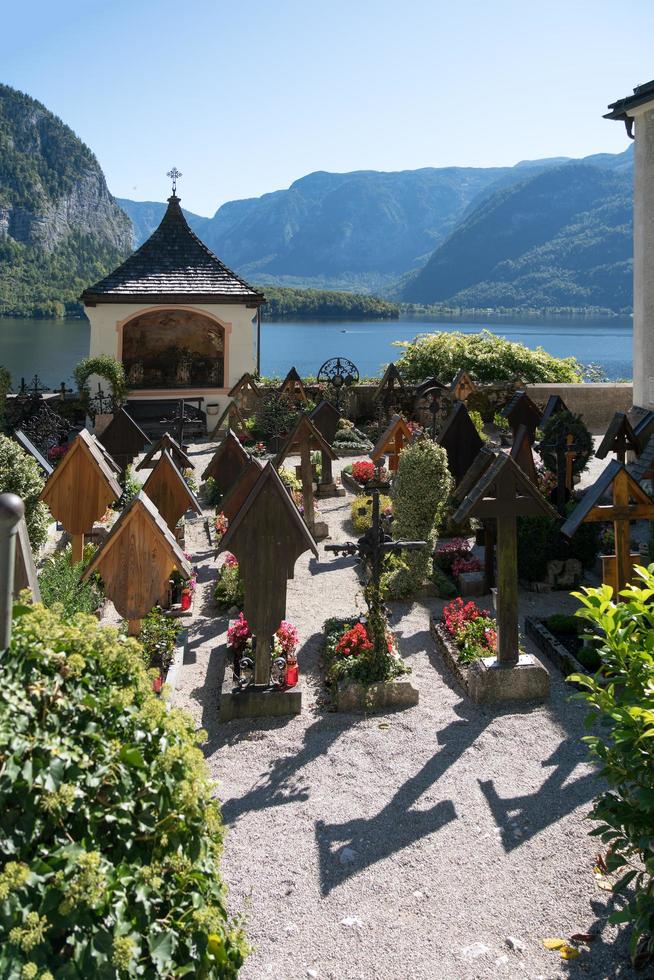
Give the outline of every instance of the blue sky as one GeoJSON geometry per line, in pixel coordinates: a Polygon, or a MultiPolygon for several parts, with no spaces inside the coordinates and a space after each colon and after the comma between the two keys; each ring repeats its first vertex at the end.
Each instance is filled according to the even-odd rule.
{"type": "Polygon", "coordinates": [[[511,165],[521,159],[622,150],[628,145],[622,125],[601,119],[607,103],[630,93],[634,85],[654,78],[654,3],[650,0],[552,0],[547,5],[529,0],[446,2],[439,0],[275,0],[186,0],[176,3],[166,0],[31,0],[3,5],[1,79],[39,99],[71,126],[97,154],[114,195],[142,200],[163,200],[170,191],[165,173],[174,164],[184,173],[178,190],[186,208],[209,215],[225,200],[253,196],[284,187],[310,171],[397,170],[423,167],[511,165]]]}

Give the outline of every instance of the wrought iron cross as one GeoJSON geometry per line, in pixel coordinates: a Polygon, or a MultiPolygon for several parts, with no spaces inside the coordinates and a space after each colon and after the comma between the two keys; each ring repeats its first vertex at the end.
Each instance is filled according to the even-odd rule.
{"type": "Polygon", "coordinates": [[[181,398],[178,403],[177,413],[170,418],[164,418],[159,420],[162,425],[178,426],[178,430],[177,441],[182,449],[184,446],[184,429],[185,425],[195,421],[192,417],[186,415],[185,410],[185,402],[181,398]]]}
{"type": "Polygon", "coordinates": [[[98,382],[98,390],[92,401],[92,407],[96,415],[97,414],[113,414],[116,409],[115,399],[114,399],[113,395],[107,395],[102,388],[100,382],[98,382]]]}
{"type": "Polygon", "coordinates": [[[537,447],[542,456],[542,450],[552,450],[555,454],[557,483],[556,490],[556,507],[559,513],[564,517],[567,499],[566,494],[572,491],[573,483],[573,462],[576,455],[583,447],[574,441],[574,436],[565,430],[564,426],[558,426],[551,442],[540,442],[537,447]]]}
{"type": "Polygon", "coordinates": [[[67,394],[72,394],[73,390],[72,388],[67,388],[64,381],[62,381],[58,389],[52,389],[53,393],[59,393],[61,402],[65,401],[67,394]]]}
{"type": "Polygon", "coordinates": [[[174,166],[171,171],[167,172],[167,176],[172,179],[172,193],[174,197],[176,194],[176,187],[177,179],[181,177],[182,173],[174,166]]]}

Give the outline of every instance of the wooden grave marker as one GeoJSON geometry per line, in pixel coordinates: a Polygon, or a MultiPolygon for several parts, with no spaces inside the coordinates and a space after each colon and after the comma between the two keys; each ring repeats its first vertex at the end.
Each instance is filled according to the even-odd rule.
{"type": "Polygon", "coordinates": [[[646,411],[632,425],[635,435],[638,440],[640,447],[640,452],[644,449],[652,434],[654,434],[654,411],[646,411]]]}
{"type": "Polygon", "coordinates": [[[246,426],[245,421],[237,404],[235,401],[230,401],[222,413],[210,435],[210,440],[213,441],[217,440],[222,431],[226,432],[230,430],[236,433],[239,439],[249,438],[249,433],[246,426]]]}
{"type": "MultiPolygon", "coordinates": [[[[220,543],[219,552],[229,550],[237,557],[245,591],[244,614],[251,630],[256,636],[253,695],[270,688],[271,670],[271,656],[273,637],[286,613],[287,580],[293,578],[295,562],[308,549],[317,557],[317,546],[270,460],[262,470],[256,483],[230,524],[220,543]]],[[[244,708],[242,714],[258,714],[279,713],[273,706],[267,708],[255,699],[249,708],[244,708]]],[[[233,705],[233,699],[247,697],[251,687],[221,698],[221,713],[224,699],[233,705]]],[[[281,699],[294,692],[268,692],[267,699],[281,699]]],[[[300,711],[300,702],[290,702],[287,710],[300,711]]]]}
{"type": "Polygon", "coordinates": [[[280,395],[285,395],[296,403],[306,404],[309,400],[302,380],[295,367],[292,366],[282,383],[279,392],[280,395]]]}
{"type": "Polygon", "coordinates": [[[249,372],[245,372],[227,394],[234,402],[242,415],[250,415],[256,412],[261,400],[262,394],[261,390],[257,385],[249,372]]]}
{"type": "Polygon", "coordinates": [[[435,388],[445,392],[449,390],[448,386],[444,384],[434,376],[430,376],[417,385],[414,392],[415,398],[422,398],[426,392],[431,392],[431,390],[435,388]]]}
{"type": "Polygon", "coordinates": [[[558,515],[512,458],[504,453],[499,453],[457,510],[453,521],[460,523],[472,516],[482,519],[493,519],[496,523],[498,592],[497,597],[497,666],[511,667],[519,664],[518,619],[517,517],[543,516],[556,519],[558,515]]]}
{"type": "MultiPolygon", "coordinates": [[[[279,468],[288,455],[296,454],[300,455],[300,476],[302,483],[304,518],[314,536],[318,530],[315,518],[313,491],[314,476],[311,461],[311,452],[317,450],[321,453],[322,468],[320,485],[329,490],[336,489],[332,473],[331,462],[339,457],[322,436],[308,416],[304,413],[298,420],[293,430],[275,458],[275,468],[279,468]]],[[[320,537],[326,536],[326,528],[319,528],[320,537]]]]}
{"type": "Polygon", "coordinates": [[[382,456],[386,456],[389,470],[394,473],[398,470],[399,456],[403,448],[413,442],[413,434],[405,419],[402,416],[395,414],[369,454],[373,462],[378,463],[382,456]]]}
{"type": "Polygon", "coordinates": [[[178,468],[182,470],[187,469],[193,469],[193,462],[175,439],[167,432],[152,446],[152,447],[141,462],[137,465],[136,470],[151,468],[155,465],[155,457],[164,450],[168,450],[178,468]]]}
{"type": "Polygon", "coordinates": [[[263,464],[253,457],[249,457],[248,461],[225,494],[220,504],[220,509],[229,522],[233,521],[241,507],[254,487],[262,471],[263,464]]]}
{"type": "MultiPolygon", "coordinates": [[[[488,468],[492,465],[501,450],[489,445],[484,445],[462,479],[453,492],[453,501],[460,505],[474,488],[488,468]]],[[[491,519],[481,519],[484,535],[484,573],[487,592],[495,585],[495,521],[491,519]]]]}
{"type": "Polygon", "coordinates": [[[462,401],[458,401],[453,407],[438,436],[436,442],[445,449],[448,459],[448,466],[454,479],[455,485],[460,483],[484,444],[471,419],[466,406],[462,401]]]}
{"type": "Polygon", "coordinates": [[[592,486],[588,488],[580,502],[561,528],[563,534],[571,538],[582,522],[600,522],[613,523],[616,548],[614,580],[618,585],[614,597],[616,601],[620,601],[619,593],[631,581],[632,564],[630,521],[654,519],[654,500],[629,473],[624,464],[617,460],[612,460],[592,486]],[[612,498],[611,503],[600,503],[610,490],[612,498]]]}
{"type": "Polygon", "coordinates": [[[392,361],[387,367],[373,396],[373,400],[378,406],[381,413],[388,417],[393,412],[397,412],[401,405],[403,397],[406,393],[406,388],[396,365],[392,361]]]}
{"type": "Polygon", "coordinates": [[[566,405],[562,398],[558,395],[550,395],[543,411],[539,425],[542,428],[548,423],[553,416],[561,412],[567,412],[568,410],[566,405]]]}
{"type": "Polygon", "coordinates": [[[509,454],[517,463],[532,483],[537,486],[538,485],[537,472],[532,449],[532,445],[529,430],[525,424],[520,424],[517,429],[514,435],[514,440],[509,454]]]}
{"type": "Polygon", "coordinates": [[[198,501],[186,482],[182,474],[175,464],[168,450],[164,450],[152,470],[143,486],[143,490],[155,506],[168,527],[174,534],[178,521],[190,509],[200,516],[202,511],[198,501]]]}
{"type": "Polygon", "coordinates": [[[502,415],[509,422],[514,438],[520,425],[524,425],[529,435],[529,439],[533,442],[536,430],[540,424],[542,415],[541,411],[524,389],[515,392],[512,398],[502,411],[502,415]]]}
{"type": "Polygon", "coordinates": [[[176,568],[187,581],[191,574],[191,566],[167,525],[148,496],[141,489],[123,512],[98,550],[82,576],[84,582],[95,570],[101,574],[107,596],[111,599],[117,611],[128,623],[128,631],[131,636],[138,633],[141,621],[155,605],[165,605],[168,594],[170,576],[176,568]]]}
{"type": "Polygon", "coordinates": [[[628,470],[635,480],[640,483],[654,480],[654,433],[653,433],[640,453],[636,461],[628,466],[628,470]]]}
{"type": "Polygon", "coordinates": [[[309,417],[314,425],[325,441],[331,445],[335,438],[338,429],[338,425],[341,415],[337,408],[329,400],[322,400],[310,414],[309,417]]]}
{"type": "Polygon", "coordinates": [[[122,406],[114,415],[112,419],[102,433],[101,443],[119,466],[121,474],[124,474],[127,468],[139,454],[144,451],[151,441],[141,428],[122,406]]]}
{"type": "Polygon", "coordinates": [[[25,589],[30,589],[33,603],[39,603],[41,599],[37,573],[29,539],[26,521],[24,515],[17,525],[14,576],[14,598],[17,598],[20,592],[25,589]]]}
{"type": "Polygon", "coordinates": [[[457,373],[450,386],[450,392],[454,399],[461,402],[465,402],[470,395],[477,389],[469,374],[465,369],[460,369],[457,373]]]}
{"type": "Polygon", "coordinates": [[[595,454],[598,459],[605,459],[609,453],[614,453],[619,462],[625,463],[627,451],[631,451],[638,455],[641,451],[641,446],[625,412],[616,412],[595,454]]]}
{"type": "Polygon", "coordinates": [[[118,463],[107,450],[103,443],[98,438],[95,434],[91,434],[91,437],[112,472],[118,477],[121,473],[121,469],[118,463]]]}
{"type": "Polygon", "coordinates": [[[228,428],[226,436],[219,446],[202,474],[202,480],[206,481],[210,477],[215,481],[217,489],[221,494],[225,494],[230,488],[248,463],[251,457],[244,448],[234,432],[228,428]]]}
{"type": "Polygon", "coordinates": [[[122,490],[97,443],[86,430],[82,429],[46,483],[39,498],[47,504],[54,518],[61,523],[72,539],[72,564],[83,560],[84,536],[90,531],[95,521],[100,520],[109,506],[121,496],[122,490]]]}
{"type": "Polygon", "coordinates": [[[47,478],[53,473],[54,468],[21,429],[16,429],[13,433],[13,437],[19,444],[37,463],[47,478]]]}

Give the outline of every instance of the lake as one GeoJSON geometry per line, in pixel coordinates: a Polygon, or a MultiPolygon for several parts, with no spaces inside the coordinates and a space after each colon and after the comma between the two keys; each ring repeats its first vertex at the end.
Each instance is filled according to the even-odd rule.
{"type": "MultiPolygon", "coordinates": [[[[632,378],[632,321],[630,317],[584,318],[415,318],[387,321],[290,321],[261,323],[261,368],[263,374],[283,377],[293,364],[302,375],[314,375],[325,360],[340,355],[353,360],[362,376],[376,376],[382,365],[398,357],[401,351],[392,344],[398,340],[411,340],[418,334],[437,330],[475,332],[487,327],[499,335],[533,348],[540,346],[556,357],[575,356],[583,363],[593,362],[601,366],[610,379],[632,378]]],[[[9,369],[16,388],[23,376],[29,381],[35,373],[49,386],[58,386],[63,379],[70,384],[73,368],[80,359],[88,354],[89,326],[86,320],[52,320],[0,318],[0,363],[9,369]]]]}

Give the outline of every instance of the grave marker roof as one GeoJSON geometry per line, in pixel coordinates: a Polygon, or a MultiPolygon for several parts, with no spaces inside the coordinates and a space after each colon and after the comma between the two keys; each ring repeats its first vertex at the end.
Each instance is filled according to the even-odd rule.
{"type": "Polygon", "coordinates": [[[215,480],[218,490],[222,493],[226,493],[240,474],[251,458],[240,442],[233,430],[228,429],[225,437],[219,446],[202,474],[202,479],[206,480],[210,477],[215,480]]]}
{"type": "Polygon", "coordinates": [[[158,453],[168,449],[177,466],[183,469],[193,469],[193,464],[191,460],[176,440],[167,432],[153,445],[153,446],[136,468],[138,470],[150,468],[154,465],[154,458],[158,453]]]}
{"type": "Polygon", "coordinates": [[[25,433],[20,429],[16,429],[13,433],[14,438],[28,454],[32,456],[45,474],[48,477],[53,471],[53,467],[45,458],[40,451],[31,441],[25,433]]]}
{"type": "Polygon", "coordinates": [[[331,446],[323,437],[308,415],[302,414],[299,418],[294,428],[276,456],[274,463],[276,468],[280,467],[287,456],[294,454],[294,450],[300,447],[303,442],[307,441],[310,449],[324,452],[332,461],[339,458],[331,446]]]}
{"type": "Polygon", "coordinates": [[[628,495],[634,500],[634,504],[627,504],[620,518],[624,520],[654,517],[654,500],[644,490],[622,462],[615,459],[610,461],[593,485],[588,488],[572,513],[561,527],[561,532],[570,538],[584,521],[592,521],[609,522],[616,519],[616,507],[613,503],[605,504],[601,502],[617,478],[624,474],[628,495]],[[647,512],[651,507],[651,513],[647,512]]]}
{"type": "Polygon", "coordinates": [[[604,459],[610,452],[623,453],[628,449],[638,452],[640,451],[640,443],[625,412],[616,412],[595,454],[597,458],[604,459]]]}
{"type": "Polygon", "coordinates": [[[564,411],[568,411],[566,404],[559,395],[550,395],[546,404],[539,423],[540,427],[543,428],[555,414],[564,411]]]}
{"type": "Polygon", "coordinates": [[[175,464],[168,450],[164,450],[148,477],[143,487],[144,492],[155,506],[170,529],[173,530],[184,513],[192,509],[196,514],[201,515],[202,511],[198,501],[186,482],[182,474],[175,464]]]}
{"type": "Polygon", "coordinates": [[[461,523],[469,517],[492,518],[498,516],[503,501],[495,498],[494,485],[501,479],[510,478],[514,493],[514,498],[507,501],[507,514],[517,517],[522,516],[542,516],[558,519],[558,513],[544,498],[518,465],[510,456],[500,452],[490,466],[488,466],[475,486],[458,508],[452,519],[457,523],[461,523]]]}
{"type": "Polygon", "coordinates": [[[460,483],[484,444],[477,431],[465,405],[462,401],[458,401],[453,407],[436,440],[446,451],[448,458],[448,465],[456,484],[460,483]]]}

